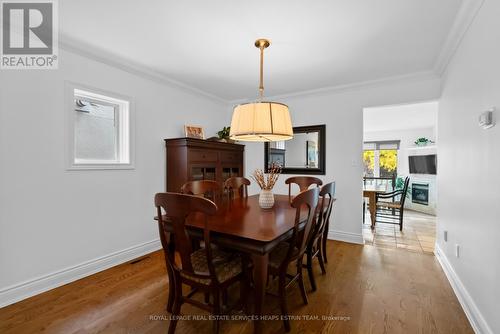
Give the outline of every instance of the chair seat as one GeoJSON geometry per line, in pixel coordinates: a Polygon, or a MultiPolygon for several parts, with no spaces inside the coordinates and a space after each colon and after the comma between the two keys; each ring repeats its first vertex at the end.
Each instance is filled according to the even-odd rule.
{"type": "Polygon", "coordinates": [[[377,207],[382,207],[393,208],[397,209],[401,207],[401,204],[398,202],[392,202],[378,201],[376,204],[377,207]]]}
{"type": "MultiPolygon", "coordinates": [[[[269,266],[273,268],[279,268],[285,259],[289,248],[290,244],[286,242],[281,242],[270,252],[269,257],[269,266]]],[[[297,247],[296,248],[295,246],[292,254],[292,258],[293,258],[297,255],[299,251],[297,247]]]]}
{"type": "MultiPolygon", "coordinates": [[[[219,249],[214,247],[212,250],[212,257],[217,279],[221,284],[238,275],[242,272],[242,263],[240,255],[236,254],[232,254],[224,252],[219,249]]],[[[202,248],[191,254],[191,260],[194,272],[199,275],[209,275],[208,263],[206,256],[206,250],[202,248]]],[[[209,285],[212,283],[210,278],[204,278],[194,277],[185,272],[180,271],[181,276],[199,283],[209,285]]]]}

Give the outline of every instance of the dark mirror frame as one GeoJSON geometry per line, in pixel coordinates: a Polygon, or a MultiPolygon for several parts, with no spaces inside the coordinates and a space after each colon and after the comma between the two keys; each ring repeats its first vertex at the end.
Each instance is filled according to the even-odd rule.
{"type": "MultiPolygon", "coordinates": [[[[297,127],[293,127],[293,133],[303,133],[318,132],[318,160],[319,158],[318,168],[283,168],[282,174],[295,174],[318,175],[325,175],[326,165],[326,125],[322,125],[302,126],[297,127]]],[[[264,168],[266,173],[268,172],[269,154],[269,142],[264,142],[264,168]]]]}

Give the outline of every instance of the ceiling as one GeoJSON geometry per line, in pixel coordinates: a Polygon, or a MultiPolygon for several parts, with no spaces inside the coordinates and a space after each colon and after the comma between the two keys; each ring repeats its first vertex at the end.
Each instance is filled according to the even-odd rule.
{"type": "Polygon", "coordinates": [[[430,102],[402,105],[367,108],[364,109],[363,114],[363,120],[364,132],[394,131],[403,130],[429,128],[435,128],[437,124],[438,101],[430,102]]]}
{"type": "Polygon", "coordinates": [[[265,53],[265,76],[266,96],[279,95],[373,80],[432,70],[463,0],[328,0],[314,1],[292,0],[270,1],[257,0],[251,1],[217,0],[210,1],[122,0],[66,0],[58,2],[61,40],[93,54],[107,54],[226,100],[248,99],[257,96],[259,53],[252,43],[259,37],[270,38],[272,45],[265,53]]]}

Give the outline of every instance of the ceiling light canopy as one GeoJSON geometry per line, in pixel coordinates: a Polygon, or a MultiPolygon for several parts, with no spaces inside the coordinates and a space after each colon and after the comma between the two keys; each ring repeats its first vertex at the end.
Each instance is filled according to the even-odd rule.
{"type": "Polygon", "coordinates": [[[254,45],[260,49],[260,73],[259,100],[252,103],[241,104],[234,107],[230,132],[230,138],[236,140],[262,142],[287,140],[293,138],[293,131],[288,106],[278,102],[262,101],[264,89],[263,82],[263,63],[264,49],[270,45],[269,41],[265,39],[258,39],[254,45]]]}

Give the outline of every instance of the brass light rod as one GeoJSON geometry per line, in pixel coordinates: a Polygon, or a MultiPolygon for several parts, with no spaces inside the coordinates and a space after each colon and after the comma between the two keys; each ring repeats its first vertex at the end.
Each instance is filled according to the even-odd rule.
{"type": "Polygon", "coordinates": [[[265,39],[259,39],[255,41],[255,46],[260,49],[260,74],[259,91],[259,95],[262,100],[264,90],[263,77],[263,71],[264,53],[264,49],[270,46],[270,44],[269,40],[265,39]]]}

